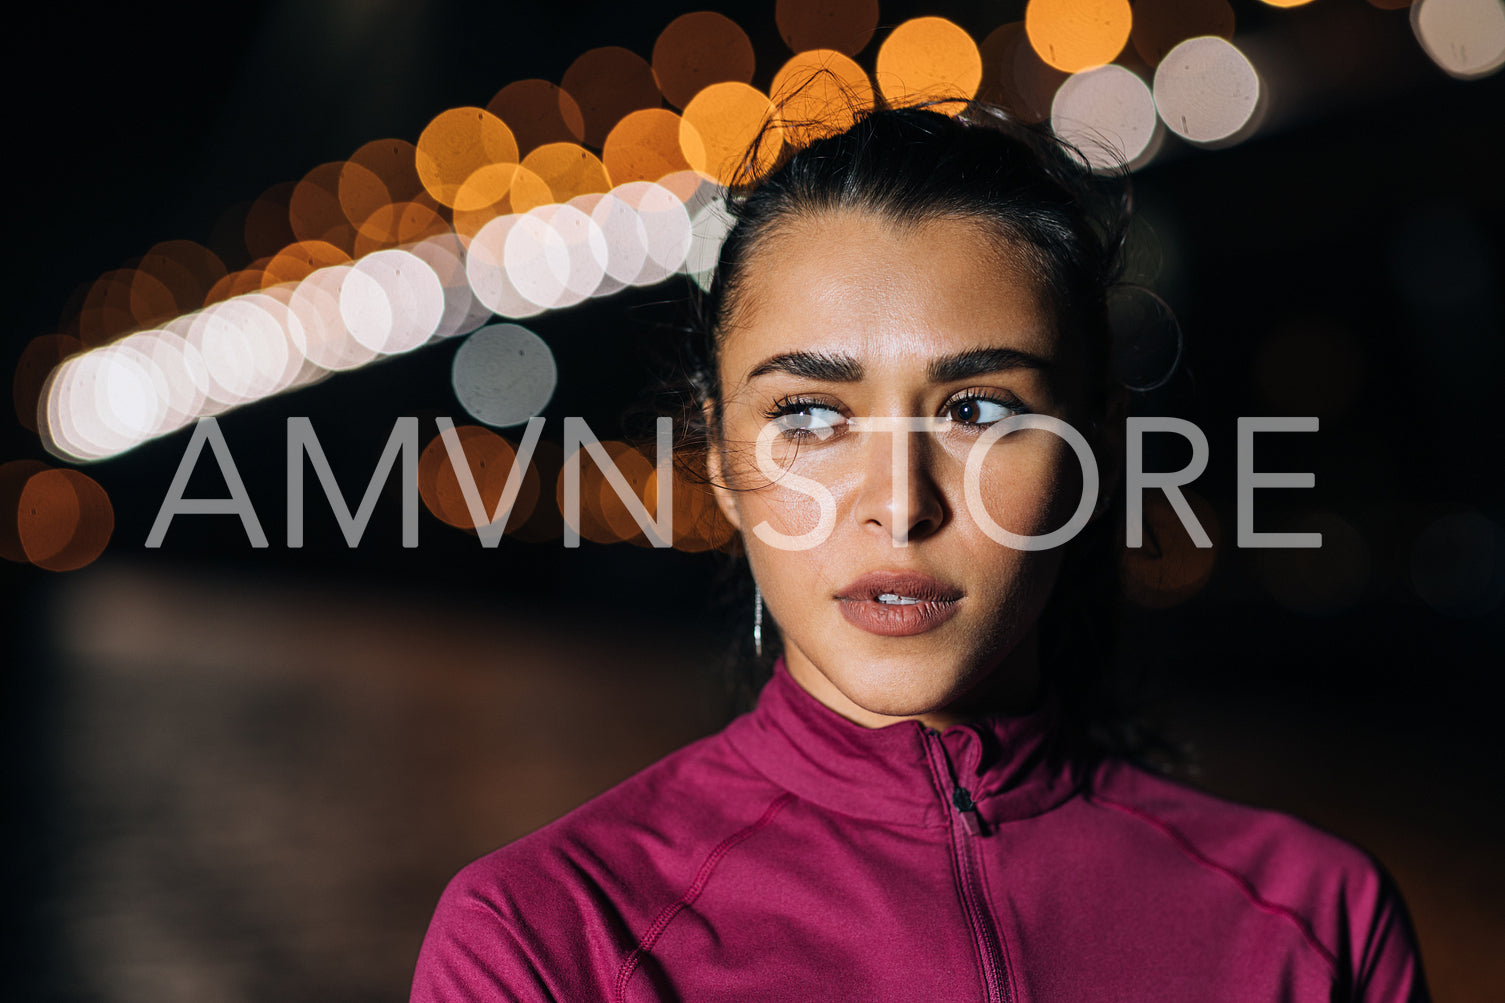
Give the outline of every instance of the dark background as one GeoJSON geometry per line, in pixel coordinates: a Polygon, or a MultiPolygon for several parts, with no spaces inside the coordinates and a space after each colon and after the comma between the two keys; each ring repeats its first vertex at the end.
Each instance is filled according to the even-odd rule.
{"type": "MultiPolygon", "coordinates": [[[[464,417],[448,385],[456,339],[221,416],[223,430],[273,546],[254,551],[231,517],[178,518],[160,551],[142,545],[187,440],[182,432],[86,470],[109,491],[118,524],[108,552],[91,567],[62,575],[5,565],[6,974],[12,999],[401,999],[428,913],[446,877],[466,861],[541,824],[724,719],[717,674],[741,615],[714,602],[715,558],[630,547],[507,540],[494,552],[422,513],[420,548],[402,550],[390,491],[355,551],[311,496],[306,548],[284,547],[284,420],[309,415],[349,494],[365,482],[397,415],[464,417]]],[[[1228,150],[1198,150],[1174,139],[1134,179],[1144,222],[1137,267],[1178,313],[1189,346],[1181,373],[1136,409],[1191,418],[1208,433],[1212,464],[1196,486],[1222,529],[1211,581],[1179,605],[1130,617],[1126,657],[1149,671],[1152,713],[1200,754],[1194,781],[1229,796],[1295,812],[1372,850],[1394,873],[1413,911],[1437,999],[1483,999],[1505,989],[1505,889],[1499,696],[1504,581],[1497,384],[1505,345],[1500,161],[1505,151],[1505,75],[1455,82],[1426,60],[1401,11],[1383,12],[1357,0],[1322,0],[1290,11],[1237,2],[1238,43],[1280,55],[1269,120],[1256,136],[1228,150]],[[1239,551],[1232,547],[1236,417],[1318,414],[1321,432],[1260,445],[1258,469],[1315,471],[1315,490],[1259,492],[1259,529],[1322,529],[1322,551],[1239,551]]],[[[587,48],[621,44],[647,57],[660,29],[694,4],[593,5],[326,0],[253,5],[31,6],[12,16],[4,62],[10,196],[3,215],[11,321],[2,340],[7,373],[29,338],[55,330],[75,288],[169,237],[206,241],[229,207],[383,135],[412,139],[443,108],[483,104],[508,81],[555,79],[587,48]]],[[[582,415],[604,439],[652,379],[652,351],[681,314],[682,280],[526,321],[553,348],[561,373],[544,438],[558,438],[560,416],[582,415]]],[[[885,27],[920,14],[944,14],[978,37],[1022,15],[1023,3],[889,3],[861,62],[870,68],[885,27]]],[[[708,5],[734,17],[754,39],[761,88],[787,56],[769,3],[708,5]]],[[[8,420],[0,460],[46,457],[34,436],[8,420]]]]}

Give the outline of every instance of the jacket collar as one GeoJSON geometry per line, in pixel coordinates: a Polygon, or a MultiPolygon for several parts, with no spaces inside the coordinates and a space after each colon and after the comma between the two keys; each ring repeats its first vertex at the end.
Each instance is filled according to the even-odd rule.
{"type": "Polygon", "coordinates": [[[736,719],[726,731],[730,743],[760,772],[795,795],[837,812],[865,819],[916,826],[946,826],[953,805],[949,779],[936,775],[948,767],[971,795],[984,822],[995,824],[1040,814],[1071,798],[1076,786],[1068,768],[1051,766],[1045,752],[1059,719],[1058,704],[1049,698],[1036,709],[1021,715],[996,714],[959,724],[937,733],[912,720],[870,729],[848,720],[815,699],[795,681],[780,658],[753,711],[736,719]]]}

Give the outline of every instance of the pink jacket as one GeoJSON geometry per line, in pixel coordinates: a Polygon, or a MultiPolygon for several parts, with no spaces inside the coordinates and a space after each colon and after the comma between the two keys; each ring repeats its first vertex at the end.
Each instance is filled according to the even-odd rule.
{"type": "Polygon", "coordinates": [[[1115,760],[1105,763],[1081,786],[1047,763],[1042,747],[1055,719],[1049,706],[1025,716],[990,718],[936,732],[912,721],[872,730],[848,722],[808,695],[779,664],[753,713],[666,758],[544,828],[464,867],[443,892],[418,958],[412,1001],[874,1000],[975,1001],[1414,1001],[1428,999],[1404,903],[1372,859],[1362,851],[1290,816],[1229,803],[1115,760]]]}

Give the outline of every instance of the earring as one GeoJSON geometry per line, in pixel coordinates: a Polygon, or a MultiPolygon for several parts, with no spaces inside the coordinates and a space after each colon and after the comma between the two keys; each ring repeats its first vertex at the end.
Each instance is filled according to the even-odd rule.
{"type": "Polygon", "coordinates": [[[760,588],[755,583],[755,593],[753,627],[753,638],[756,654],[761,657],[763,653],[762,636],[763,606],[763,600],[760,588]]]}

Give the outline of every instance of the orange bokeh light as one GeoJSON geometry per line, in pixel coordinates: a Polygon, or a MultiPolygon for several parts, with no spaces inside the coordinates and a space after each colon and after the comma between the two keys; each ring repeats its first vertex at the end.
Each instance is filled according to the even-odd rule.
{"type": "Polygon", "coordinates": [[[23,490],[27,482],[33,475],[49,469],[48,465],[36,460],[22,459],[0,464],[0,558],[19,563],[28,563],[28,558],[20,540],[17,517],[23,490]]]}
{"type": "Polygon", "coordinates": [[[505,123],[513,132],[520,151],[526,153],[548,143],[582,141],[585,133],[584,118],[578,102],[566,90],[549,81],[535,78],[516,81],[502,88],[487,104],[487,110],[505,123]]]}
{"type": "Polygon", "coordinates": [[[1210,578],[1213,570],[1220,536],[1219,522],[1210,504],[1194,491],[1182,490],[1198,521],[1206,531],[1214,546],[1210,548],[1197,548],[1181,520],[1163,494],[1156,493],[1146,498],[1143,513],[1144,535],[1142,547],[1125,549],[1121,561],[1121,574],[1127,597],[1137,605],[1153,608],[1165,608],[1184,601],[1200,591],[1210,578]]]}
{"type": "Polygon", "coordinates": [[[289,206],[297,183],[284,182],[267,189],[247,210],[244,227],[244,244],[252,259],[268,258],[298,239],[291,226],[289,206]]]}
{"type": "Polygon", "coordinates": [[[782,145],[782,137],[776,126],[765,131],[764,124],[772,119],[773,105],[765,94],[746,84],[729,82],[711,85],[700,92],[685,109],[681,129],[681,150],[693,169],[723,185],[731,185],[742,171],[744,158],[755,139],[760,139],[756,162],[748,166],[755,172],[761,172],[773,164],[782,145]]]}
{"type": "MultiPolygon", "coordinates": [[[[690,169],[690,164],[681,147],[681,117],[668,109],[652,108],[633,112],[622,119],[606,138],[602,155],[603,164],[614,184],[619,185],[635,181],[656,182],[669,173],[690,169]]],[[[692,148],[704,150],[696,135],[690,144],[692,148]]]]}
{"type": "Polygon", "coordinates": [[[1155,67],[1174,46],[1189,38],[1207,35],[1215,35],[1231,41],[1235,31],[1235,14],[1228,0],[1139,0],[1134,6],[1131,36],[1134,49],[1149,68],[1155,67]]]}
{"type": "Polygon", "coordinates": [[[432,207],[432,203],[410,201],[381,206],[360,224],[355,238],[354,257],[360,257],[373,252],[412,243],[449,232],[451,227],[432,207]]]}
{"type": "Polygon", "coordinates": [[[745,31],[728,17],[710,10],[683,14],[670,22],[660,34],[653,48],[652,69],[660,91],[671,105],[683,109],[704,87],[723,82],[751,83],[755,68],[755,52],[745,31]]]}
{"type": "Polygon", "coordinates": [[[289,245],[271,259],[264,267],[261,288],[283,283],[300,281],[319,269],[349,262],[352,258],[343,249],[322,240],[305,240],[289,245]]]}
{"type": "Polygon", "coordinates": [[[17,529],[19,541],[28,561],[47,570],[68,572],[89,564],[103,552],[114,530],[114,514],[108,495],[98,483],[79,471],[65,468],[44,470],[30,476],[22,490],[17,512],[17,529]]]}
{"type": "Polygon", "coordinates": [[[340,180],[340,201],[350,222],[358,225],[382,204],[407,201],[423,201],[432,199],[425,190],[417,172],[417,150],[415,145],[403,139],[388,138],[366,142],[350,156],[340,180]]]}
{"type": "Polygon", "coordinates": [[[245,268],[228,274],[215,285],[206,296],[205,301],[206,306],[246,293],[258,291],[265,286],[265,268],[273,259],[269,256],[257,260],[245,268]]]}
{"type": "Polygon", "coordinates": [[[1057,69],[1069,73],[1112,62],[1123,49],[1130,36],[1133,17],[1128,0],[1028,0],[1025,16],[1025,26],[1031,45],[1044,61],[1057,69]]]}
{"type": "Polygon", "coordinates": [[[855,56],[869,43],[879,20],[879,0],[776,0],[775,17],[780,34],[790,49],[796,52],[821,49],[835,50],[849,56],[855,56]]]}
{"type": "MultiPolygon", "coordinates": [[[[618,539],[642,546],[652,545],[624,501],[603,473],[598,473],[593,483],[599,480],[597,505],[602,521],[618,539]]],[[[629,485],[635,498],[641,503],[644,489],[655,472],[652,462],[639,451],[625,444],[611,443],[621,448],[614,450],[609,449],[617,468],[629,485]]],[[[653,507],[645,505],[646,509],[651,512],[653,507]]]]}
{"type": "Polygon", "coordinates": [[[1055,93],[1070,75],[1045,63],[1030,45],[1023,22],[1011,22],[996,29],[986,37],[980,47],[984,62],[985,72],[979,92],[979,99],[1006,107],[1022,120],[1036,124],[1049,118],[1055,93]]]}
{"type": "Polygon", "coordinates": [[[820,137],[842,132],[856,120],[857,116],[873,107],[874,91],[866,73],[855,61],[835,50],[826,49],[797,53],[775,75],[769,92],[787,142],[802,146],[820,137]]]}
{"type": "MultiPolygon", "coordinates": [[[[455,430],[486,518],[496,511],[516,459],[516,450],[510,441],[487,428],[473,425],[457,426],[455,430]]],[[[433,515],[447,524],[472,533],[476,533],[476,521],[470,511],[449,450],[442,434],[434,437],[420,455],[418,474],[420,497],[433,515]]],[[[508,517],[505,530],[510,532],[529,518],[541,494],[538,473],[530,467],[524,471],[517,498],[508,517]]]]}
{"type": "MultiPolygon", "coordinates": [[[[586,449],[580,448],[577,455],[568,462],[579,462],[579,513],[578,530],[580,538],[604,544],[621,542],[630,535],[619,530],[608,520],[608,514],[603,502],[604,494],[616,494],[606,480],[606,476],[586,449]]],[[[631,446],[619,441],[608,440],[600,442],[601,446],[625,476],[632,463],[629,454],[641,457],[631,446]]],[[[556,503],[566,522],[570,522],[570,515],[565,504],[565,470],[561,469],[556,479],[555,496],[556,503]]],[[[641,533],[629,516],[626,524],[632,533],[641,533]]]]}
{"type": "MultiPolygon", "coordinates": [[[[169,240],[154,245],[142,259],[136,270],[137,279],[133,281],[133,301],[138,297],[136,282],[146,276],[154,279],[166,289],[178,315],[199,308],[210,288],[227,274],[226,267],[217,255],[208,248],[189,240],[169,240]]],[[[144,282],[140,296],[149,298],[154,290],[144,282]]]]}
{"type": "Polygon", "coordinates": [[[553,202],[553,194],[547,183],[536,174],[521,165],[499,164],[478,171],[461,189],[457,201],[476,207],[471,209],[456,208],[453,213],[453,229],[465,239],[473,238],[491,219],[510,213],[523,213],[535,207],[553,202]]]}
{"type": "MultiPolygon", "coordinates": [[[[716,502],[709,483],[689,475],[675,467],[672,474],[673,536],[673,548],[686,552],[701,552],[726,546],[736,534],[736,530],[725,518],[716,502]]],[[[641,495],[650,513],[657,515],[657,470],[651,473],[642,490],[641,495]]]]}
{"type": "Polygon", "coordinates": [[[85,347],[97,347],[136,327],[136,321],[131,309],[131,288],[136,276],[133,269],[116,269],[101,275],[89,288],[78,316],[78,334],[85,347]]]}
{"type": "Polygon", "coordinates": [[[341,178],[346,165],[342,160],[320,165],[307,173],[295,186],[289,201],[289,220],[291,228],[299,241],[321,240],[340,248],[348,253],[353,249],[355,231],[340,200],[341,178]]]}
{"type": "Polygon", "coordinates": [[[982,77],[982,60],[977,45],[966,31],[950,21],[940,17],[922,17],[909,20],[896,27],[883,42],[877,57],[875,75],[879,91],[890,105],[949,99],[970,100],[976,93],[982,77]]]}
{"type": "Polygon", "coordinates": [[[525,157],[522,166],[536,175],[551,191],[553,201],[563,203],[579,195],[610,190],[612,182],[601,160],[576,142],[557,142],[540,146],[525,157]]]}
{"type": "Polygon", "coordinates": [[[442,205],[470,210],[489,203],[466,205],[460,204],[461,192],[478,172],[497,165],[519,163],[518,147],[511,130],[496,116],[481,108],[463,107],[448,110],[435,117],[424,130],[418,142],[415,156],[418,176],[427,192],[442,205]]]}
{"type": "Polygon", "coordinates": [[[13,401],[18,420],[22,426],[31,431],[37,431],[37,412],[43,386],[49,373],[67,357],[82,350],[83,346],[79,339],[63,334],[49,334],[36,337],[29,342],[18,360],[13,380],[13,401]]]}
{"type": "Polygon", "coordinates": [[[647,61],[628,49],[613,46],[588,50],[574,61],[563,76],[562,86],[578,102],[584,121],[584,142],[599,149],[619,121],[634,111],[661,106],[661,96],[652,68],[647,61]]]}

